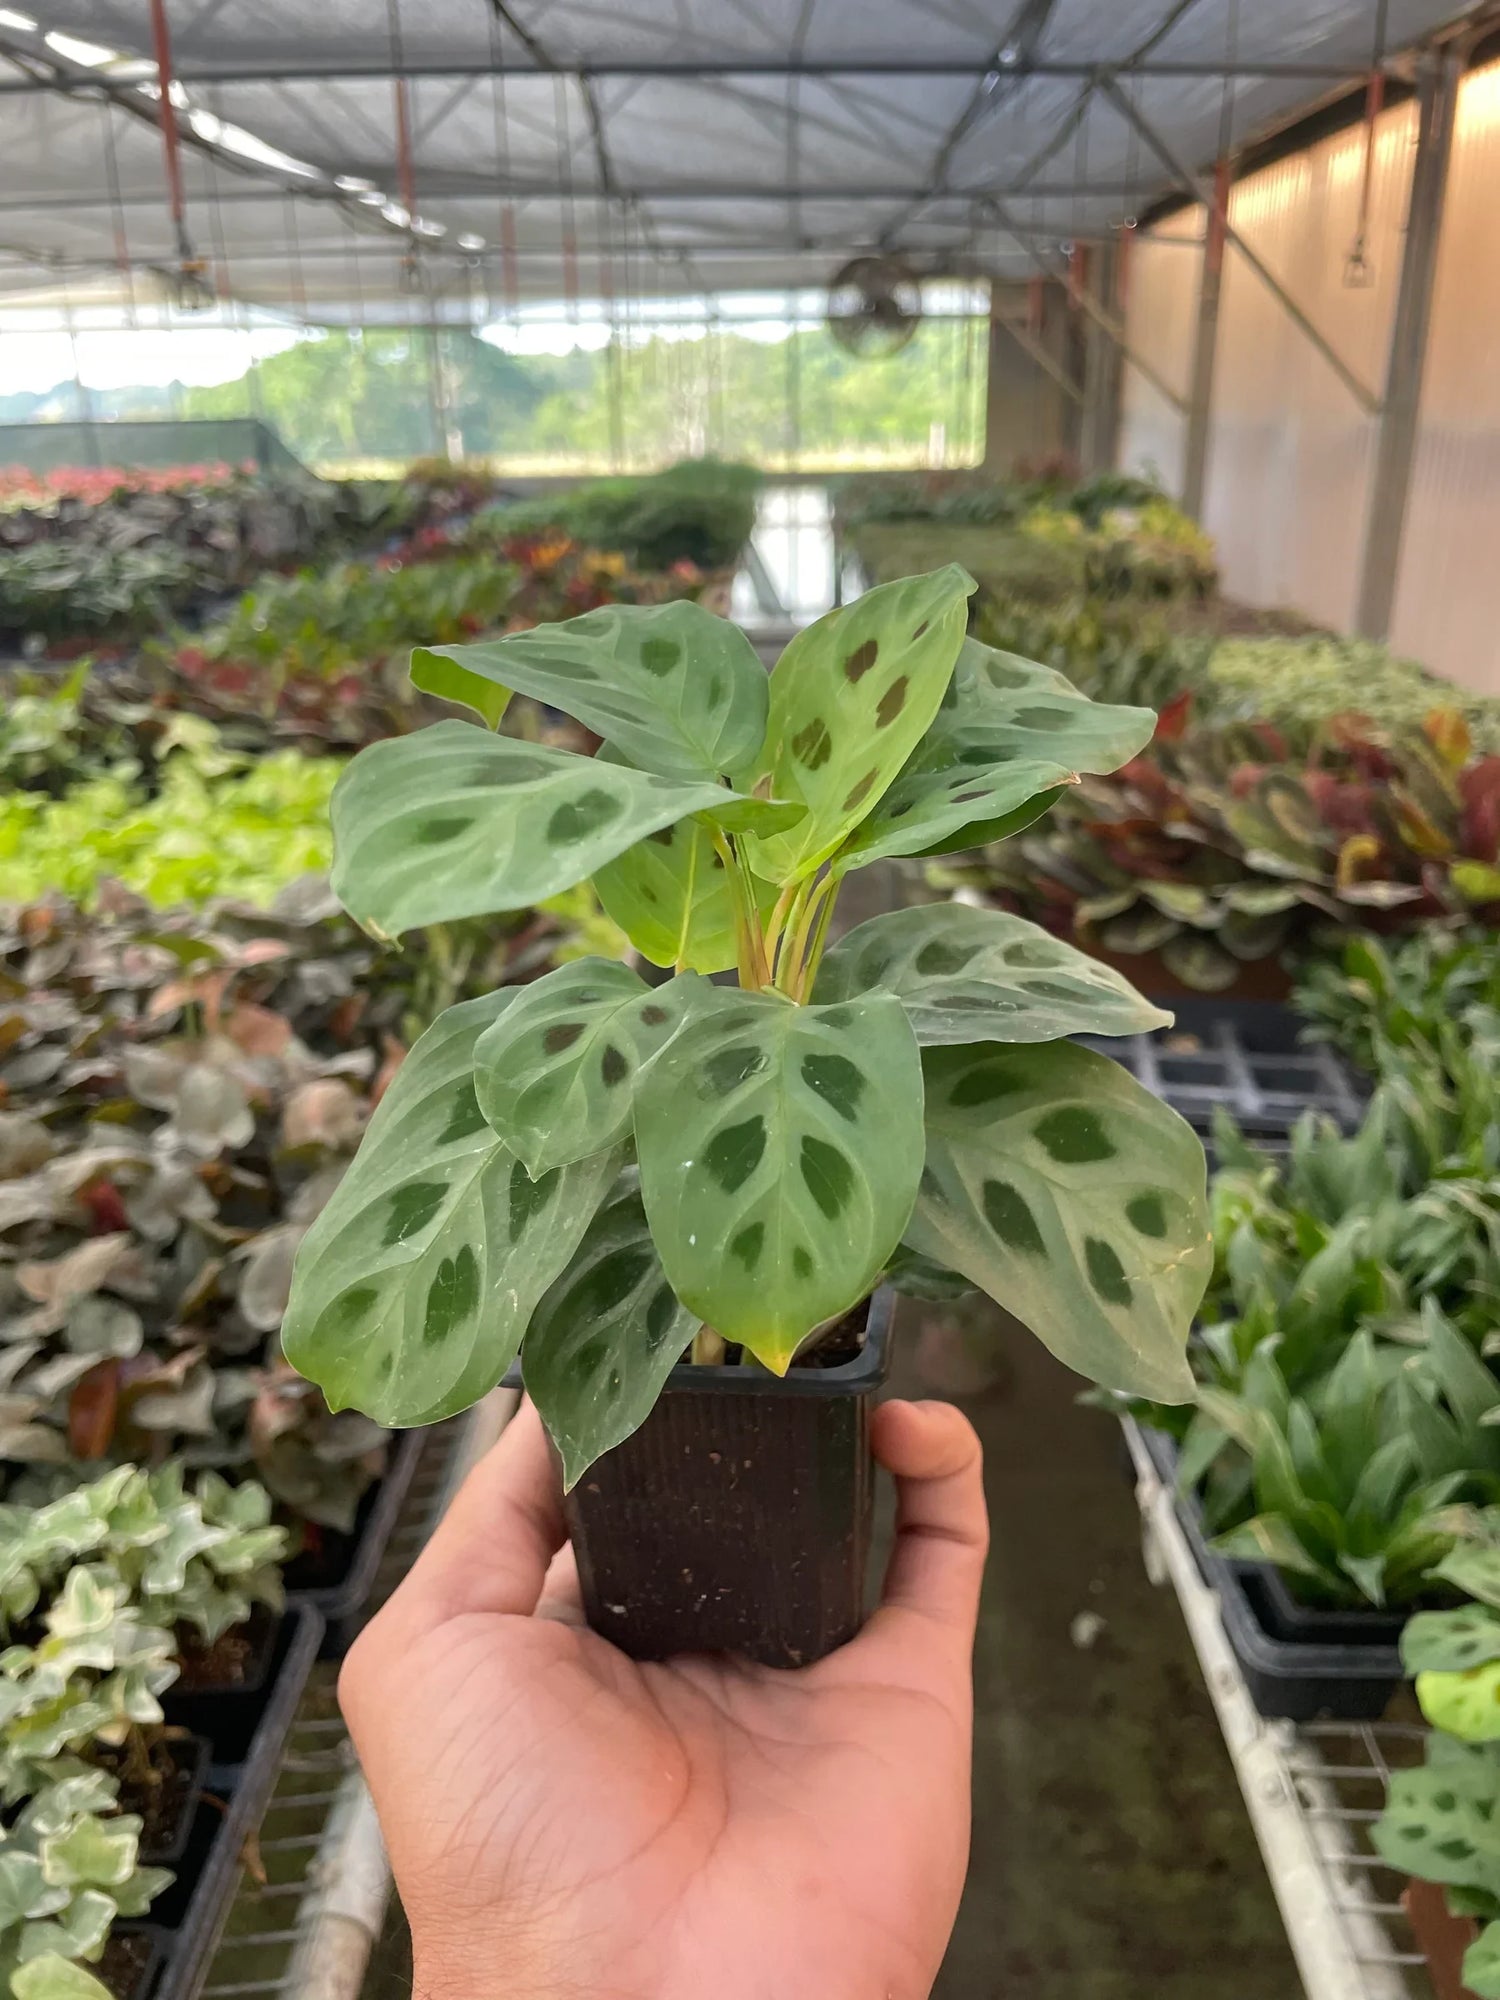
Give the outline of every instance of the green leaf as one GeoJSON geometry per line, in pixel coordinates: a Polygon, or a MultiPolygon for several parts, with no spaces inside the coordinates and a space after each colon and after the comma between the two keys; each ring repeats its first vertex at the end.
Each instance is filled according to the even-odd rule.
{"type": "Polygon", "coordinates": [[[1451,1583],[1467,1594],[1492,1607],[1500,1608],[1500,1548],[1473,1546],[1458,1542],[1432,1573],[1436,1579],[1451,1583]]]}
{"type": "Polygon", "coordinates": [[[1479,2000],[1500,2000],[1500,1922],[1491,1921],[1468,1947],[1462,1961],[1461,1976],[1464,1987],[1479,2000]]]}
{"type": "Polygon", "coordinates": [[[921,1162],[921,1073],[917,1045],[898,999],[882,992],[833,1006],[795,1006],[773,993],[727,993],[711,988],[703,1006],[642,1071],[636,1094],[635,1124],[644,1203],[667,1276],[681,1301],[728,1340],[741,1342],[776,1373],[784,1373],[805,1335],[864,1298],[899,1239],[911,1209],[921,1162]]]}
{"type": "Polygon", "coordinates": [[[1500,1893],[1500,1816],[1495,1815],[1495,1800],[1500,1787],[1500,1767],[1491,1748],[1466,1745],[1446,1736],[1429,1738],[1426,1767],[1393,1773],[1384,1814],[1371,1830],[1371,1841],[1381,1856],[1395,1868],[1425,1880],[1500,1893]]]}
{"type": "Polygon", "coordinates": [[[765,736],[768,706],[767,673],[741,628],[690,600],[651,606],[608,605],[560,623],[548,624],[479,644],[421,649],[413,655],[412,680],[451,664],[475,682],[521,693],[568,712],[615,745],[636,768],[675,778],[708,779],[742,770],[756,757],[765,736]]]}
{"type": "Polygon", "coordinates": [[[648,1416],[669,1373],[699,1329],[702,1321],[680,1304],[667,1281],[655,1249],[638,1189],[632,1187],[596,1215],[568,1268],[539,1304],[526,1337],[523,1359],[524,1382],[558,1449],[568,1490],[601,1454],[631,1435],[648,1416]]]}
{"type": "Polygon", "coordinates": [[[919,1043],[925,1045],[985,1042],[1028,1043],[1049,1041],[1080,1033],[1126,1035],[1171,1025],[1173,1017],[1141,997],[1120,974],[1017,916],[955,904],[929,904],[874,917],[852,931],[829,951],[819,971],[814,998],[828,1004],[880,987],[895,993],[904,1005],[919,1043]]]}
{"type": "Polygon", "coordinates": [[[928,1154],[917,1206],[905,1239],[914,1249],[965,1275],[1018,1316],[1064,1363],[1107,1388],[1171,1403],[1193,1399],[1193,1381],[1184,1353],[1187,1335],[1212,1267],[1202,1146],[1188,1124],[1106,1058],[1067,1042],[1020,1049],[987,1046],[926,1052],[928,1154]]]}
{"type": "Polygon", "coordinates": [[[11,1974],[10,1989],[15,2000],[112,2000],[111,1990],[84,1968],[54,1953],[47,1953],[30,1960],[11,1974]]]}
{"type": "Polygon", "coordinates": [[[649,834],[695,812],[718,813],[747,801],[709,781],[683,781],[488,733],[471,724],[453,720],[375,743],[353,758],[334,790],[331,809],[334,838],[333,892],[363,927],[386,938],[418,926],[524,907],[569,888],[649,834]]]}
{"type": "Polygon", "coordinates": [[[1151,739],[1156,717],[1149,709],[1094,703],[1055,670],[966,639],[947,694],[936,718],[901,773],[838,858],[841,870],[886,857],[950,852],[990,842],[1025,827],[1079,774],[1113,772],[1151,739]]]}
{"type": "Polygon", "coordinates": [[[514,1356],[536,1301],[564,1268],[619,1168],[608,1156],[558,1168],[534,1181],[485,1120],[477,1101],[472,1070],[478,1038],[518,997],[515,988],[449,1008],[416,1043],[378,1107],[353,1163],[299,1246],[281,1342],[290,1362],[321,1387],[334,1410],[352,1405],[382,1424],[411,1425],[464,1409],[498,1380],[514,1356]]]}
{"type": "Polygon", "coordinates": [[[480,715],[489,729],[497,729],[510,699],[510,690],[472,667],[463,657],[465,652],[483,649],[439,648],[418,650],[413,653],[410,666],[410,681],[421,691],[471,709],[480,715]]]}
{"type": "Polygon", "coordinates": [[[1423,1671],[1416,1674],[1416,1693],[1423,1713],[1432,1725],[1462,1740],[1476,1744],[1500,1740],[1500,1659],[1491,1658],[1487,1663],[1458,1671],[1423,1671]]]}
{"type": "Polygon", "coordinates": [[[92,1814],[82,1816],[63,1833],[43,1837],[38,1844],[44,1879],[50,1884],[69,1887],[95,1885],[105,1887],[126,1883],[136,1866],[141,1821],[129,1813],[108,1821],[92,1814]]]}
{"type": "MultiPolygon", "coordinates": [[[[636,949],[653,964],[711,974],[737,965],[733,899],[729,876],[707,830],[692,818],[651,834],[599,869],[592,879],[606,913],[623,929],[636,949]]],[[[768,914],[776,899],[775,886],[755,878],[762,917],[768,914]]]]}
{"type": "Polygon", "coordinates": [[[880,586],[807,627],[788,645],[771,677],[769,718],[763,750],[743,782],[760,781],[777,798],[798,798],[809,807],[805,818],[791,831],[753,842],[748,853],[756,872],[775,882],[801,879],[828,858],[885,793],[934,718],[962,643],[973,581],[961,568],[951,565],[940,571],[880,586]]]}
{"type": "Polygon", "coordinates": [[[567,963],[522,989],[479,1038],[474,1050],[474,1086],[483,1116],[533,1178],[612,1147],[630,1133],[632,1092],[638,1068],[680,1026],[690,998],[701,990],[697,982],[675,981],[654,991],[630,968],[597,957],[567,963]]]}

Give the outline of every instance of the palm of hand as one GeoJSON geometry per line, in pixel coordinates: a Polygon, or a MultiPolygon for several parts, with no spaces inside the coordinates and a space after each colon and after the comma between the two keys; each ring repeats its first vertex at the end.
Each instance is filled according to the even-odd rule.
{"type": "MultiPolygon", "coordinates": [[[[930,1991],[956,1906],[967,1855],[970,1706],[967,1647],[942,1644],[932,1614],[893,1595],[858,1640],[813,1668],[790,1673],[707,1656],[639,1666],[577,1622],[576,1579],[565,1551],[547,1578],[537,1616],[477,1607],[466,1587],[439,1623],[397,1597],[353,1656],[344,1691],[416,1939],[419,2000],[574,1994],[596,2000],[700,2000],[705,1991],[754,1999],[806,1994],[824,2000],[919,2000],[930,1991]],[[387,1709],[373,1756],[370,1709],[387,1709]]],[[[909,1568],[958,1556],[941,1545],[907,1550],[909,1568]]]]}

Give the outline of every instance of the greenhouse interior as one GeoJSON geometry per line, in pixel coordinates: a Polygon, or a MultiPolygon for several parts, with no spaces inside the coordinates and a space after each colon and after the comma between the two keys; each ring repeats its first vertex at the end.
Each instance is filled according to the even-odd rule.
{"type": "Polygon", "coordinates": [[[0,1712],[0,1995],[5,2000],[669,2000],[710,1987],[730,2000],[1479,2000],[1500,1995],[1500,112],[1500,5],[1431,0],[276,0],[7,0],[0,8],[0,1712]]]}

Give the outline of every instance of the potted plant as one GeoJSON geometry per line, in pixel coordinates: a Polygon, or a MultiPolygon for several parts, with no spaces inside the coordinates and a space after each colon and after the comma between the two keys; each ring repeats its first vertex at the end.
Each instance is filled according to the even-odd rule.
{"type": "Polygon", "coordinates": [[[1183,1346],[1209,1267],[1203,1151],[1188,1126],[1111,1062],[1062,1038],[1076,1031],[1128,1034],[1163,1021],[1118,975],[1011,915],[932,905],[872,919],[825,952],[834,900],[848,872],[872,862],[957,848],[1030,822],[1081,771],[1113,768],[1150,737],[1151,712],[1093,705],[1054,672],[965,640],[968,575],[954,567],[876,589],[797,635],[769,679],[740,631],[694,604],[611,608],[483,645],[418,651],[417,684],[475,709],[490,729],[453,719],[361,752],[334,794],[335,891],[377,935],[521,906],[592,875],[608,911],[669,980],[651,987],[626,965],[585,958],[534,983],[451,1007],[413,1048],[370,1123],[352,1168],[299,1246],[283,1336],[286,1354],[330,1399],[391,1425],[423,1424],[464,1408],[498,1380],[515,1356],[560,1454],[587,1606],[595,1624],[638,1653],[722,1645],[781,1662],[808,1659],[848,1637],[860,1619],[871,1490],[865,1407],[883,1372],[887,1314],[869,1301],[883,1274],[912,1254],[1002,1299],[1066,1362],[1104,1385],[1173,1400],[1192,1394],[1183,1346]],[[593,759],[494,734],[512,691],[564,708],[604,739],[593,759]]]}
{"type": "Polygon", "coordinates": [[[1457,1541],[1437,1574],[1472,1599],[1450,1610],[1420,1612],[1408,1622],[1401,1639],[1402,1660],[1415,1679],[1418,1701],[1431,1728],[1423,1766],[1393,1774],[1385,1810],[1371,1835],[1381,1857],[1412,1876],[1402,1899],[1440,2000],[1493,2000],[1500,1995],[1500,1860],[1494,1822],[1500,1802],[1500,1509],[1456,1511],[1457,1541]]]}

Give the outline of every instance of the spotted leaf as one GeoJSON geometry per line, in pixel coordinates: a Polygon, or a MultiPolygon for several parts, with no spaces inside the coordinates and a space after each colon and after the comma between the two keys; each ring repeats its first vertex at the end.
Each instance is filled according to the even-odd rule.
{"type": "Polygon", "coordinates": [[[564,710],[613,743],[639,769],[677,778],[710,779],[746,768],[759,752],[765,733],[768,706],[767,673],[740,627],[685,599],[656,606],[608,605],[560,623],[549,624],[477,644],[420,649],[413,655],[412,678],[422,687],[445,665],[484,685],[524,694],[564,710]]]}
{"type": "Polygon", "coordinates": [[[528,906],[576,884],[641,838],[686,816],[755,803],[711,782],[674,779],[501,736],[455,720],[373,744],[354,758],[335,788],[331,806],[334,840],[333,890],[350,914],[376,935],[392,937],[412,927],[528,906]]]}
{"type": "MultiPolygon", "coordinates": [[[[642,955],[660,967],[674,966],[706,974],[728,969],[737,964],[733,902],[726,870],[708,831],[694,819],[655,832],[601,868],[592,879],[602,905],[642,955]]],[[[763,914],[769,913],[777,890],[757,880],[763,914]]]]}
{"type": "Polygon", "coordinates": [[[1500,1753],[1494,1744],[1469,1744],[1438,1731],[1427,1738],[1425,1767],[1392,1773],[1385,1811],[1370,1831],[1373,1846],[1393,1868],[1422,1879],[1500,1895],[1500,1828],[1494,1808],[1500,1777],[1500,1753]]]}
{"type": "Polygon", "coordinates": [[[1122,1036],[1170,1025],[1173,1017],[1142,998],[1120,974],[1019,917],[955,904],[929,904],[874,917],[851,932],[828,952],[817,977],[814,999],[832,1004],[879,987],[894,992],[903,1002],[918,1042],[925,1045],[987,1042],[1030,1043],[1050,1041],[1081,1032],[1122,1036]]]}
{"type": "Polygon", "coordinates": [[[972,579],[955,564],[938,572],[876,587],[846,607],[832,611],[795,636],[770,677],[770,711],[764,746],[756,763],[742,781],[748,789],[758,779],[777,798],[804,801],[807,815],[787,832],[754,840],[748,852],[756,872],[778,882],[802,878],[829,857],[874,808],[933,721],[963,642],[972,579]]]}
{"type": "Polygon", "coordinates": [[[1191,1399],[1194,1383],[1185,1358],[1187,1334],[1211,1268],[1204,1151],[1189,1125],[1108,1059],[1064,1041],[1020,1049],[990,1046],[930,1050],[925,1056],[928,1152],[916,1209],[904,1240],[918,1252],[965,1275],[1021,1319],[1063,1362],[1103,1387],[1171,1403],[1191,1399]]]}
{"type": "Polygon", "coordinates": [[[615,1145],[630,1133],[632,1092],[639,1065],[681,1025],[689,997],[704,990],[698,981],[674,981],[654,991],[630,968],[598,957],[567,964],[519,990],[517,997],[480,1036],[474,1051],[474,1085],[484,1117],[534,1178],[615,1145]]]}
{"type": "Polygon", "coordinates": [[[1093,703],[1055,670],[967,639],[963,645],[945,699],[930,729],[838,860],[841,870],[887,857],[941,854],[988,843],[1025,828],[1080,774],[1112,772],[1143,748],[1152,736],[1156,718],[1150,709],[1093,703]]]}
{"type": "Polygon", "coordinates": [[[635,1126],[644,1202],[667,1276],[681,1301],[726,1338],[741,1342],[772,1369],[783,1373],[807,1333],[863,1298],[894,1248],[911,1211],[921,1164],[922,1083],[918,1050],[899,1001],[882,992],[832,1007],[796,1007],[773,993],[734,993],[707,987],[705,1002],[642,1071],[636,1094],[635,1126]]]}
{"type": "Polygon", "coordinates": [[[638,1190],[631,1187],[596,1215],[569,1265],[538,1306],[526,1339],[522,1366],[525,1384],[557,1446],[569,1489],[595,1459],[633,1433],[650,1412],[671,1369],[691,1342],[702,1322],[680,1304],[667,1281],[653,1243],[638,1190]]]}
{"type": "Polygon", "coordinates": [[[464,1408],[497,1381],[513,1358],[536,1301],[563,1269],[618,1172],[619,1156],[590,1159],[533,1179],[482,1117],[472,1076],[478,1038],[515,1001],[515,988],[447,1009],[413,1047],[378,1106],[351,1166],[299,1246],[281,1341],[289,1361],[322,1388],[333,1410],[353,1405],[378,1422],[401,1426],[432,1420],[464,1408]]]}

